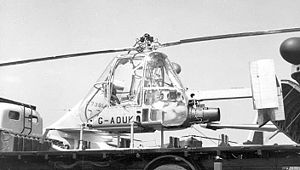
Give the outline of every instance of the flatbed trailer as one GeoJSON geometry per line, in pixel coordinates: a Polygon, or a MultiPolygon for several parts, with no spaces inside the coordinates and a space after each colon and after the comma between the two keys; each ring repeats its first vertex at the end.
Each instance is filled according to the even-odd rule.
{"type": "Polygon", "coordinates": [[[300,145],[272,145],[268,146],[260,145],[255,146],[239,146],[217,147],[163,148],[158,148],[146,149],[148,148],[133,149],[123,148],[125,149],[102,150],[81,150],[59,151],[26,151],[0,152],[0,169],[8,169],[12,170],[19,169],[40,169],[44,170],[53,169],[94,169],[133,170],[172,169],[183,170],[181,169],[192,170],[196,169],[205,170],[244,170],[255,169],[280,170],[293,170],[300,169],[300,145]]]}

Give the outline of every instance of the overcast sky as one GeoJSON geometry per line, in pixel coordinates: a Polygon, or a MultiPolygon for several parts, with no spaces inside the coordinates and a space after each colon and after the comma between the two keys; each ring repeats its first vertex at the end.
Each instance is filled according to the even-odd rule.
{"type": "MultiPolygon", "coordinates": [[[[11,61],[19,59],[37,58],[62,54],[128,47],[132,46],[137,38],[148,32],[162,43],[195,37],[231,33],[277,29],[283,28],[300,27],[300,1],[251,0],[247,1],[220,0],[216,1],[206,0],[166,0],[162,1],[156,0],[101,0],[97,1],[81,0],[18,0],[0,0],[0,62],[11,61]]],[[[168,55],[170,60],[179,63],[182,67],[181,79],[185,87],[192,89],[206,90],[242,87],[250,87],[249,72],[249,62],[260,59],[274,59],[277,73],[280,78],[290,79],[290,65],[281,58],[279,52],[279,47],[282,41],[293,36],[300,36],[300,32],[284,34],[211,41],[166,48],[161,50],[168,55]]],[[[5,67],[0,68],[0,96],[36,105],[44,120],[45,126],[49,125],[59,118],[82,98],[100,75],[108,63],[117,54],[106,54],[93,56],[5,67]]],[[[252,108],[252,100],[238,100],[234,101],[223,101],[206,104],[221,107],[221,123],[252,123],[255,112],[252,108]]],[[[242,142],[247,136],[247,131],[225,130],[218,132],[202,130],[207,136],[218,136],[221,132],[229,135],[231,140],[242,142]]],[[[193,133],[196,131],[190,130],[184,133],[193,133]]],[[[280,141],[289,142],[288,140],[276,140],[280,141]]]]}

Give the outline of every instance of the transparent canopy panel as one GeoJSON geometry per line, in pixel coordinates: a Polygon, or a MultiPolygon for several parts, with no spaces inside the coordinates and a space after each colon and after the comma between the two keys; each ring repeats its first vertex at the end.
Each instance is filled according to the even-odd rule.
{"type": "Polygon", "coordinates": [[[79,110],[79,112],[83,113],[85,114],[79,114],[82,121],[85,123],[89,120],[96,116],[103,111],[103,109],[109,105],[109,96],[110,98],[109,90],[111,75],[114,66],[118,58],[114,58],[108,65],[97,81],[90,90],[86,96],[81,102],[79,110]]]}
{"type": "MultiPolygon", "coordinates": [[[[81,103],[80,112],[86,113],[80,118],[85,122],[91,119],[103,111],[104,108],[109,107],[113,107],[121,105],[128,107],[133,107],[148,115],[148,117],[144,115],[144,122],[160,122],[165,126],[178,126],[183,124],[187,117],[187,98],[185,95],[184,88],[181,83],[170,62],[165,54],[158,52],[152,52],[150,53],[146,53],[134,55],[125,55],[117,57],[113,60],[110,63],[88,94],[81,103]]],[[[122,109],[118,111],[122,114],[122,109]]],[[[123,107],[117,107],[121,109],[123,107]]]]}
{"type": "Polygon", "coordinates": [[[111,105],[121,104],[124,105],[131,105],[135,106],[137,105],[141,105],[141,97],[140,95],[142,86],[141,85],[143,78],[144,57],[138,56],[134,57],[124,58],[119,59],[113,72],[112,82],[111,89],[111,105]]]}
{"type": "Polygon", "coordinates": [[[174,70],[172,65],[165,54],[157,52],[152,52],[146,58],[144,73],[144,95],[143,99],[144,105],[149,107],[148,111],[150,116],[150,121],[161,121],[164,126],[177,126],[181,125],[186,121],[187,117],[187,98],[185,95],[184,88],[181,83],[177,75],[174,70]]]}

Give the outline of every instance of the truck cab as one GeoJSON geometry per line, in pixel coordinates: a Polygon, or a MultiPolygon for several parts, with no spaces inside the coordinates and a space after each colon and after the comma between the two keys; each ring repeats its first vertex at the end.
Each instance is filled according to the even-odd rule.
{"type": "Polygon", "coordinates": [[[23,135],[35,137],[41,137],[42,133],[43,121],[40,115],[36,110],[36,107],[6,99],[1,98],[0,101],[0,129],[2,130],[11,132],[11,133],[23,135]]]}

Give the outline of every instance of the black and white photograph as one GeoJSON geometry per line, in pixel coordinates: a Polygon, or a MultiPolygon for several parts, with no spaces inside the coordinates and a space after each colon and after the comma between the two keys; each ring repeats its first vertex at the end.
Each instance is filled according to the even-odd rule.
{"type": "Polygon", "coordinates": [[[0,170],[26,170],[79,169],[94,170],[98,169],[111,170],[293,170],[300,170],[300,1],[261,0],[188,0],[0,0],[0,170]]]}

